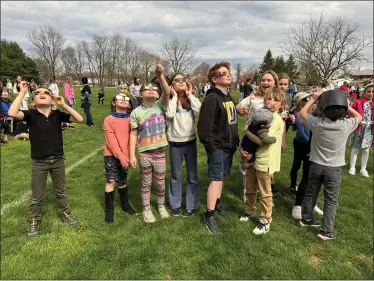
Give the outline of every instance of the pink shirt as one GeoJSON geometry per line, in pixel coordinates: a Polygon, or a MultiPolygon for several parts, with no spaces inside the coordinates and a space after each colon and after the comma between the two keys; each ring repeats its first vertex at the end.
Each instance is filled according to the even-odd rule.
{"type": "Polygon", "coordinates": [[[65,97],[69,102],[73,97],[74,99],[74,92],[73,87],[71,87],[69,83],[65,83],[64,86],[64,91],[65,97]]]}
{"type": "Polygon", "coordinates": [[[123,167],[127,167],[129,164],[129,141],[131,129],[130,126],[130,117],[126,118],[120,118],[109,116],[104,119],[104,135],[106,141],[104,145],[104,156],[113,156],[120,160],[123,167]]]}

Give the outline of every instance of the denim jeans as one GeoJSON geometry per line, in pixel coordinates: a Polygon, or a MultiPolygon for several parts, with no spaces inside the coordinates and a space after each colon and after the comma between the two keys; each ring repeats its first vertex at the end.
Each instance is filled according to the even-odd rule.
{"type": "Polygon", "coordinates": [[[82,106],[82,107],[84,110],[84,112],[86,116],[86,121],[88,126],[94,125],[90,111],[91,104],[87,103],[83,103],[82,106]]]}
{"type": "Polygon", "coordinates": [[[182,172],[181,170],[183,159],[184,158],[186,163],[187,175],[186,200],[186,210],[194,210],[198,208],[198,184],[197,161],[197,146],[196,140],[192,142],[185,145],[169,145],[170,153],[170,164],[171,174],[168,192],[169,203],[172,209],[180,208],[182,203],[182,180],[181,176],[182,172]]]}
{"type": "Polygon", "coordinates": [[[312,219],[313,210],[315,206],[322,184],[324,185],[324,207],[323,209],[324,213],[323,217],[323,221],[321,229],[327,232],[332,232],[338,203],[338,198],[339,194],[342,175],[343,171],[343,167],[332,167],[321,165],[310,161],[310,168],[309,173],[308,184],[305,195],[302,208],[302,218],[307,220],[312,219]]]}

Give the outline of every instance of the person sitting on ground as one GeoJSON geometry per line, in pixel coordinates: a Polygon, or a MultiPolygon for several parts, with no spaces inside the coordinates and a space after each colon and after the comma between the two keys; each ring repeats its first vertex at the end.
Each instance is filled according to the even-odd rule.
{"type": "Polygon", "coordinates": [[[8,113],[8,111],[12,103],[12,102],[9,98],[8,92],[7,91],[5,87],[3,87],[1,96],[0,101],[0,130],[2,129],[4,134],[4,138],[0,141],[3,143],[9,143],[8,136],[10,133],[10,124],[6,120],[8,113]]]}
{"type": "Polygon", "coordinates": [[[19,121],[21,122],[18,122],[14,133],[15,137],[13,138],[16,140],[22,140],[24,141],[29,140],[29,131],[27,122],[23,121],[19,121]]]}
{"type": "MultiPolygon", "coordinates": [[[[276,142],[276,138],[268,135],[269,129],[273,120],[273,115],[271,111],[267,108],[263,107],[254,112],[252,118],[252,122],[248,125],[248,130],[259,137],[263,144],[271,144],[276,142]]],[[[249,139],[245,133],[241,142],[242,155],[241,160],[242,170],[247,170],[251,166],[252,166],[256,159],[255,154],[258,145],[249,139]],[[243,155],[244,154],[247,156],[243,157],[243,155]]]]}

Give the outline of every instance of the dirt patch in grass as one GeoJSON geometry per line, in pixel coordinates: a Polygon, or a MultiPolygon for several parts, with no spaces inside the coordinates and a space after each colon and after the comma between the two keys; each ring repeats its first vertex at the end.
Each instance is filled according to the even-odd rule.
{"type": "Polygon", "coordinates": [[[322,258],[314,254],[312,254],[309,258],[309,262],[312,266],[316,267],[320,265],[324,262],[322,258]]]}

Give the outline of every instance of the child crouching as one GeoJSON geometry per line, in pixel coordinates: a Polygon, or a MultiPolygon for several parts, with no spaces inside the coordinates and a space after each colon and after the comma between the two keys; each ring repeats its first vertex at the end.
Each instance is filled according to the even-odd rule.
{"type": "Polygon", "coordinates": [[[106,141],[104,145],[104,160],[106,184],[105,189],[105,221],[109,223],[113,222],[114,208],[114,189],[116,182],[118,185],[118,192],[120,197],[121,207],[123,211],[128,213],[131,215],[135,214],[136,212],[131,206],[128,201],[128,191],[127,180],[129,161],[129,142],[131,129],[130,128],[130,113],[131,107],[130,97],[123,95],[116,95],[111,102],[112,114],[104,119],[104,135],[106,141]]]}

